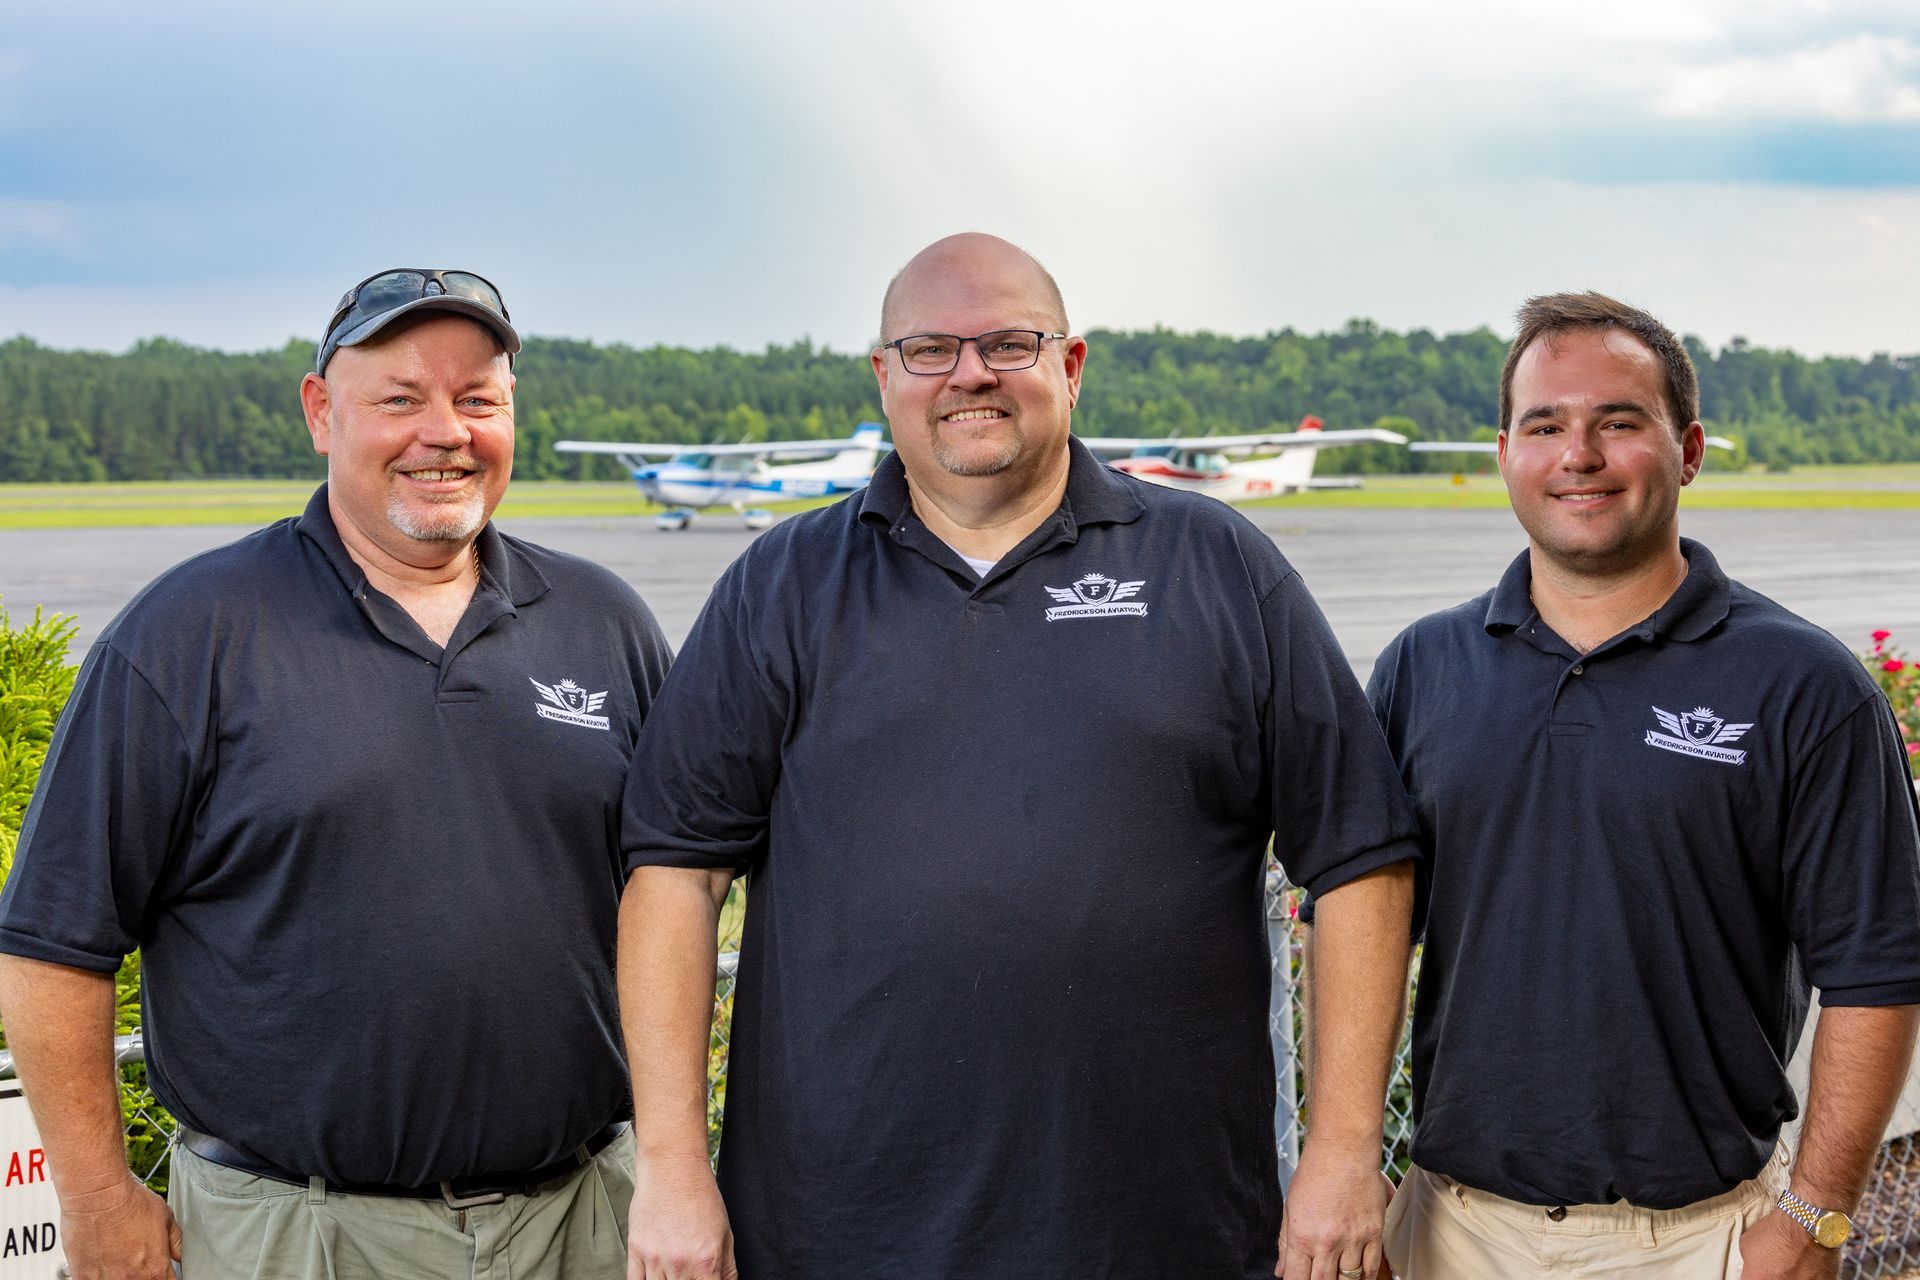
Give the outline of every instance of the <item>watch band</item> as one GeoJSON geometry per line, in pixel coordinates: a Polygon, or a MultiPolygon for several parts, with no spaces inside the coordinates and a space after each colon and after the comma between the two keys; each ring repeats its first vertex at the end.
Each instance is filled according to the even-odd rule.
{"type": "Polygon", "coordinates": [[[1783,1190],[1775,1205],[1804,1229],[1822,1247],[1837,1248],[1849,1238],[1852,1232],[1852,1222],[1849,1216],[1836,1210],[1826,1210],[1812,1204],[1789,1190],[1783,1190]]]}

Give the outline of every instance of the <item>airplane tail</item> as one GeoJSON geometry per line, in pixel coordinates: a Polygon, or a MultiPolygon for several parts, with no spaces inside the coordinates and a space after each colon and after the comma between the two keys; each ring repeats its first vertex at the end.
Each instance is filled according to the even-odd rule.
{"type": "MultiPolygon", "coordinates": [[[[1284,494],[1300,492],[1322,485],[1312,478],[1319,451],[1318,443],[1311,445],[1304,444],[1282,449],[1272,457],[1241,464],[1239,469],[1272,483],[1271,492],[1284,494]]],[[[1325,430],[1323,420],[1316,415],[1305,414],[1296,429],[1299,434],[1321,433],[1325,430]]]]}
{"type": "MultiPolygon", "coordinates": [[[[1273,456],[1237,464],[1234,469],[1236,473],[1266,481],[1271,487],[1264,492],[1279,494],[1298,492],[1312,486],[1312,475],[1319,450],[1312,446],[1298,445],[1290,448],[1283,448],[1273,456]]],[[[1311,429],[1303,426],[1302,431],[1311,429]]]]}
{"type": "Polygon", "coordinates": [[[856,449],[841,452],[833,462],[835,472],[844,475],[868,475],[878,463],[884,446],[883,427],[876,423],[860,423],[849,439],[860,447],[856,449]]]}

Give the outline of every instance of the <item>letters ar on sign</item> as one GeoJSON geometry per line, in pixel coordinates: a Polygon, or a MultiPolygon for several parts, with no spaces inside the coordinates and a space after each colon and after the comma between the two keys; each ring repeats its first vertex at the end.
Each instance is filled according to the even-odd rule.
{"type": "Polygon", "coordinates": [[[26,1101],[16,1080],[0,1081],[0,1280],[48,1280],[65,1261],[58,1237],[58,1201],[47,1175],[44,1151],[26,1101]]]}

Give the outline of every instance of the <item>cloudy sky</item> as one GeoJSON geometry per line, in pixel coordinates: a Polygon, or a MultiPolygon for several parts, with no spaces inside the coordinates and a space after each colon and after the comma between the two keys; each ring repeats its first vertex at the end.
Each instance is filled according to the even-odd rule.
{"type": "Polygon", "coordinates": [[[1613,290],[1717,345],[1734,336],[1813,353],[1920,352],[1920,6],[1909,0],[1613,0],[1601,6],[1507,0],[1179,3],[906,4],[893,0],[733,0],[726,4],[351,0],[302,7],[205,0],[176,5],[0,0],[0,337],[21,332],[54,346],[118,349],[152,334],[234,350],[314,337],[344,287],[386,265],[465,266],[496,279],[525,332],[642,344],[762,346],[806,337],[844,351],[871,341],[885,277],[925,241],[967,227],[1003,233],[1041,255],[1063,283],[1075,326],[1318,330],[1361,315],[1393,328],[1506,330],[1525,294],[1570,286],[1613,290]]]}

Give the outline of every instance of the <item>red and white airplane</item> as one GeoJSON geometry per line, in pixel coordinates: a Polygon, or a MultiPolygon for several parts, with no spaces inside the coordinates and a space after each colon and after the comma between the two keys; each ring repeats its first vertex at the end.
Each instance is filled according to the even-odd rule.
{"type": "Polygon", "coordinates": [[[1115,438],[1081,437],[1082,443],[1097,454],[1117,458],[1111,465],[1138,478],[1168,487],[1203,493],[1230,503],[1326,488],[1360,488],[1357,478],[1314,479],[1312,474],[1319,449],[1368,443],[1407,444],[1405,436],[1379,428],[1326,431],[1320,419],[1308,414],[1295,432],[1167,438],[1115,438]]]}

